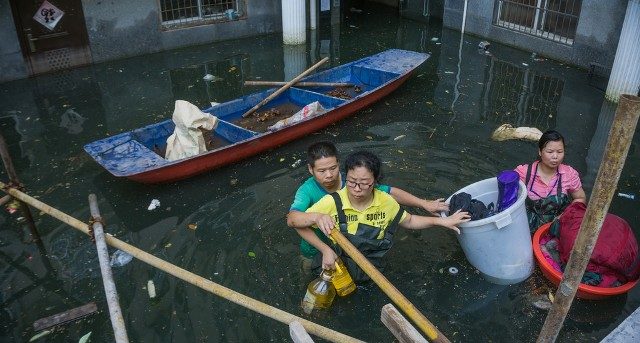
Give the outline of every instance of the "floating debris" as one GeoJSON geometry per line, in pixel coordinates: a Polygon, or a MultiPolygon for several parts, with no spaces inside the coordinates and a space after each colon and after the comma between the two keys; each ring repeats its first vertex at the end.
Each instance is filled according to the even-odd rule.
{"type": "Polygon", "coordinates": [[[195,224],[191,223],[193,224],[188,224],[187,227],[191,230],[196,230],[197,228],[197,224],[195,224]]]}
{"type": "Polygon", "coordinates": [[[407,136],[403,134],[404,135],[400,135],[394,138],[394,141],[400,140],[401,139],[407,136]]]}
{"type": "Polygon", "coordinates": [[[113,267],[118,267],[123,266],[129,263],[133,258],[133,256],[121,250],[117,250],[111,255],[110,260],[110,266],[113,267]]]}
{"type": "Polygon", "coordinates": [[[509,124],[503,124],[495,130],[492,134],[491,139],[497,141],[501,141],[513,139],[519,139],[533,141],[538,141],[542,135],[542,132],[538,129],[534,127],[519,127],[515,128],[509,124]]]}
{"type": "Polygon", "coordinates": [[[338,87],[326,93],[328,95],[334,97],[343,99],[348,100],[352,99],[352,95],[351,97],[347,92],[345,87],[338,87]]]}
{"type": "Polygon", "coordinates": [[[154,280],[148,280],[147,287],[148,294],[150,299],[152,299],[156,297],[156,294],[155,285],[153,281],[154,280]]]}
{"type": "Polygon", "coordinates": [[[153,199],[148,207],[149,212],[150,211],[154,210],[158,207],[160,206],[160,201],[157,199],[153,199]]]}
{"type": "Polygon", "coordinates": [[[79,339],[78,343],[86,343],[90,341],[90,337],[92,333],[91,331],[90,331],[79,339]]]}
{"type": "Polygon", "coordinates": [[[540,299],[542,300],[537,300],[533,302],[533,306],[534,306],[539,309],[544,310],[548,310],[551,308],[552,304],[548,300],[544,300],[540,299]]]}
{"type": "Polygon", "coordinates": [[[292,168],[296,168],[298,167],[302,164],[302,160],[300,159],[296,160],[291,166],[292,168]]]}
{"type": "Polygon", "coordinates": [[[29,341],[29,342],[33,342],[52,333],[52,331],[50,330],[45,330],[33,336],[29,341]]]}

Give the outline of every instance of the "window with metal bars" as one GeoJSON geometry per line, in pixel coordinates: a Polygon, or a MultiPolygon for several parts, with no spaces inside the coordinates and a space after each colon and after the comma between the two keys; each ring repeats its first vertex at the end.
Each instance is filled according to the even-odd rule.
{"type": "Polygon", "coordinates": [[[235,20],[245,17],[245,0],[159,0],[160,4],[161,16],[163,26],[167,28],[197,25],[214,22],[221,22],[235,20]]]}
{"type": "Polygon", "coordinates": [[[536,36],[569,45],[573,44],[579,19],[582,0],[496,0],[496,5],[494,8],[495,25],[519,32],[536,36]]]}

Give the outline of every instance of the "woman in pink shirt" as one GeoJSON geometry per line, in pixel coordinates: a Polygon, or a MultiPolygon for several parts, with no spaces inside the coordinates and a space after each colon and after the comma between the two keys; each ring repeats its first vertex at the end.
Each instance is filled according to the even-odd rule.
{"type": "Polygon", "coordinates": [[[562,163],[564,158],[564,137],[556,131],[550,130],[544,133],[538,141],[539,151],[539,159],[530,164],[519,165],[515,170],[527,187],[528,195],[526,202],[527,213],[531,232],[535,232],[537,228],[543,224],[551,221],[556,217],[572,202],[581,202],[586,203],[586,195],[583,189],[578,172],[573,168],[562,163]]]}

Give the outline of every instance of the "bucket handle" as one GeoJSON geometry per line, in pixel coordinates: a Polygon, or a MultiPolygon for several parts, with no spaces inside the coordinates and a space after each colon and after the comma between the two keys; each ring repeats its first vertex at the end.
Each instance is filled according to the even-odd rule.
{"type": "Polygon", "coordinates": [[[507,215],[495,221],[495,225],[496,225],[498,229],[500,229],[507,226],[512,223],[511,216],[509,215],[507,215]]]}

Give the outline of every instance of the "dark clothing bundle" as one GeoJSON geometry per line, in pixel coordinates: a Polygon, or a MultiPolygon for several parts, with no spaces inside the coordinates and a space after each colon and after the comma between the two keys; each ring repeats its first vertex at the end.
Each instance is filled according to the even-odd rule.
{"type": "Polygon", "coordinates": [[[495,214],[493,201],[487,206],[482,202],[476,199],[472,199],[471,195],[465,192],[461,192],[456,194],[452,196],[449,206],[450,208],[449,215],[453,215],[456,211],[461,210],[464,212],[468,212],[471,217],[471,220],[478,220],[489,217],[495,214]]]}
{"type": "MultiPolygon", "coordinates": [[[[638,244],[630,225],[623,219],[612,214],[607,214],[600,233],[586,269],[585,277],[590,278],[596,275],[600,277],[597,284],[583,278],[583,282],[603,287],[611,287],[638,279],[640,275],[640,256],[638,252],[638,244]]],[[[586,211],[586,204],[579,202],[574,202],[568,206],[558,220],[554,221],[550,229],[550,233],[558,238],[558,251],[560,255],[560,261],[562,266],[566,265],[586,211]]]]}

